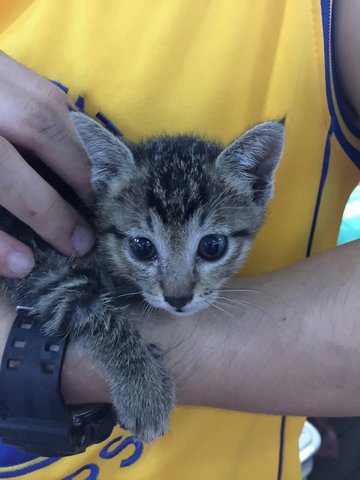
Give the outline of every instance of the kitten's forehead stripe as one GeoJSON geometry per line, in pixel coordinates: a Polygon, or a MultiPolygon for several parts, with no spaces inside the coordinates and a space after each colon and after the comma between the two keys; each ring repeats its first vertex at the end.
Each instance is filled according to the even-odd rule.
{"type": "Polygon", "coordinates": [[[220,147],[216,145],[191,136],[180,136],[176,140],[163,137],[138,145],[134,152],[136,160],[141,164],[151,164],[151,169],[147,170],[147,182],[149,186],[146,195],[148,207],[155,210],[166,225],[174,221],[181,223],[186,222],[196,211],[200,207],[208,204],[210,195],[209,189],[212,181],[209,175],[209,168],[221,151],[220,147]]]}

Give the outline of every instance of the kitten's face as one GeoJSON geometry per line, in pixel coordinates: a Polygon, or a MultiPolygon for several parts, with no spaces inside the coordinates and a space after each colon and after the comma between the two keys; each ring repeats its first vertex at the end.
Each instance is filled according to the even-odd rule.
{"type": "Polygon", "coordinates": [[[110,197],[107,201],[110,208],[100,211],[101,218],[111,219],[111,227],[104,225],[104,230],[109,229],[102,239],[102,246],[106,251],[111,270],[132,280],[149,304],[176,314],[190,314],[209,306],[228,277],[237,271],[249,250],[257,226],[262,220],[264,209],[251,204],[246,198],[230,190],[226,194],[222,194],[228,187],[217,178],[202,179],[208,186],[208,193],[204,192],[201,182],[180,181],[177,189],[171,187],[162,198],[163,188],[157,192],[152,187],[151,175],[145,179],[135,178],[134,184],[122,190],[119,196],[110,197]],[[199,193],[201,189],[206,198],[200,198],[199,193]],[[190,205],[193,200],[196,206],[190,205]]]}
{"type": "Polygon", "coordinates": [[[256,232],[263,222],[267,201],[271,198],[273,173],[281,154],[283,142],[283,125],[273,122],[258,125],[224,150],[219,146],[194,137],[162,137],[133,146],[130,150],[112,137],[109,142],[109,134],[87,117],[75,113],[77,128],[93,162],[92,181],[98,196],[97,218],[102,234],[99,246],[104,252],[113,275],[129,277],[149,304],[178,315],[191,314],[209,306],[215,299],[224,283],[242,264],[250,248],[256,232]]]}

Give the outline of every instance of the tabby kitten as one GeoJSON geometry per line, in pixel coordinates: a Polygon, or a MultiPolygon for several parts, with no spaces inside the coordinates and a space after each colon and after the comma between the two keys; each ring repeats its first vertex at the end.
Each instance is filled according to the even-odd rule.
{"type": "Polygon", "coordinates": [[[32,272],[23,280],[1,279],[2,286],[16,303],[28,307],[47,332],[68,335],[85,349],[102,369],[111,389],[112,399],[119,421],[140,440],[150,441],[165,433],[175,398],[174,382],[154,349],[143,340],[136,329],[136,322],[143,314],[144,300],[153,307],[162,308],[175,315],[188,315],[207,307],[216,297],[221,286],[241,265],[264,218],[266,206],[272,195],[273,175],[281,156],[284,142],[284,125],[280,122],[266,122],[255,126],[226,148],[193,136],[163,136],[132,145],[122,142],[93,120],[81,113],[71,113],[72,120],[91,161],[91,183],[96,195],[94,210],[94,226],[98,234],[98,243],[86,258],[66,258],[49,246],[30,229],[4,210],[0,209],[0,228],[31,246],[35,252],[36,263],[32,272]]]}

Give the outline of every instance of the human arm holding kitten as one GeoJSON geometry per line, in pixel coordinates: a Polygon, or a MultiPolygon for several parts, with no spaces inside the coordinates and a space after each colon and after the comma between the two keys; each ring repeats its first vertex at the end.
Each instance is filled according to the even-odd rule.
{"type": "MultiPolygon", "coordinates": [[[[360,253],[360,242],[356,241],[288,268],[253,278],[233,280],[231,287],[257,290],[252,296],[260,308],[241,306],[232,309],[233,318],[219,312],[215,315],[201,314],[186,318],[170,317],[165,313],[155,319],[150,329],[143,325],[140,331],[149,343],[156,342],[165,352],[165,362],[177,381],[177,402],[190,405],[202,405],[246,411],[300,415],[343,416],[360,414],[360,379],[357,371],[360,361],[358,312],[360,305],[357,285],[360,281],[360,271],[357,260],[360,253]]],[[[90,366],[86,354],[70,344],[65,359],[62,388],[66,401],[70,403],[109,402],[109,392],[100,372],[90,366]]],[[[15,310],[4,299],[0,304],[0,345],[3,349],[8,330],[15,316],[15,310]]],[[[238,298],[237,294],[227,293],[229,297],[238,298]]]]}

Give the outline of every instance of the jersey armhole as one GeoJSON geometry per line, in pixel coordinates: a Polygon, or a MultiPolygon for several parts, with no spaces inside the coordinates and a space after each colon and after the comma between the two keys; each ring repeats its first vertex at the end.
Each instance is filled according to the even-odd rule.
{"type": "Polygon", "coordinates": [[[340,94],[339,83],[336,75],[335,66],[333,23],[334,10],[333,8],[334,0],[321,0],[321,5],[324,43],[325,69],[326,91],[329,111],[332,119],[333,131],[339,143],[348,156],[357,167],[360,168],[360,130],[351,120],[346,112],[342,98],[340,94]]]}

